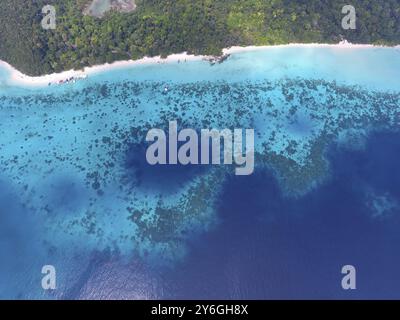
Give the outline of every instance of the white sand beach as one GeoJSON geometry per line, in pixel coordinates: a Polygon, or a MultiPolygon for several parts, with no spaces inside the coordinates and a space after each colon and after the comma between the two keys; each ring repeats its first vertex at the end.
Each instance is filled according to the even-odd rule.
{"type": "Polygon", "coordinates": [[[173,54],[164,59],[159,56],[155,57],[146,57],[139,60],[133,60],[119,61],[109,64],[98,65],[91,67],[87,67],[82,70],[71,70],[42,76],[34,77],[29,76],[22,73],[6,62],[0,60],[0,66],[8,70],[10,74],[10,77],[8,82],[10,85],[23,86],[39,86],[39,87],[51,85],[62,84],[70,81],[82,79],[94,74],[111,70],[123,68],[136,65],[145,64],[168,63],[181,61],[185,61],[201,60],[207,58],[203,56],[188,55],[187,53],[182,53],[180,54],[173,54]]]}

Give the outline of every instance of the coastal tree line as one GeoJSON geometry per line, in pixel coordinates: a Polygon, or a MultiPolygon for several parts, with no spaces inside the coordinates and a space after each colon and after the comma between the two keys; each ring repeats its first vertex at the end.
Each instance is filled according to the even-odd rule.
{"type": "Polygon", "coordinates": [[[166,55],[187,51],[194,54],[219,55],[222,48],[234,45],[264,45],[283,44],[292,42],[301,43],[321,42],[326,43],[336,43],[343,39],[356,43],[367,43],[393,45],[400,43],[400,0],[352,0],[351,4],[357,9],[357,28],[353,30],[344,30],[341,25],[342,14],[340,9],[350,1],[336,0],[142,0],[137,0],[137,9],[130,13],[109,12],[101,19],[83,15],[83,10],[90,0],[0,0],[0,59],[7,61],[25,73],[32,75],[37,75],[54,72],[124,59],[136,59],[145,56],[166,55]],[[55,30],[45,30],[40,26],[43,15],[41,9],[48,4],[54,5],[57,13],[57,26],[55,30]]]}

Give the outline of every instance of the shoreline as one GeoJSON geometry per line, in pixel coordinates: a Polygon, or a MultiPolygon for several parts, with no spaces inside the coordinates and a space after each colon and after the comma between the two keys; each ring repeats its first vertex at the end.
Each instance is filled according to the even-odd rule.
{"type": "Polygon", "coordinates": [[[8,85],[17,86],[42,87],[52,85],[60,85],[69,83],[73,81],[78,81],[86,78],[92,75],[108,71],[120,69],[137,65],[156,64],[162,64],[181,61],[199,61],[209,58],[206,56],[189,55],[185,52],[180,54],[173,54],[164,59],[159,56],[153,57],[147,57],[137,60],[127,60],[87,67],[80,70],[70,70],[41,76],[33,77],[24,74],[5,61],[0,60],[0,66],[6,69],[10,73],[6,81],[8,85]]]}
{"type": "Polygon", "coordinates": [[[185,61],[207,61],[213,63],[222,62],[224,57],[234,54],[253,51],[257,51],[273,49],[296,47],[307,48],[322,48],[345,49],[380,48],[400,48],[400,45],[393,47],[368,44],[352,44],[346,41],[343,41],[337,44],[321,44],[317,43],[303,44],[294,43],[290,44],[267,46],[247,46],[245,47],[235,46],[228,48],[224,48],[222,57],[198,55],[189,55],[185,52],[178,54],[169,55],[166,59],[159,56],[153,57],[147,57],[137,60],[126,60],[83,68],[82,70],[70,70],[59,73],[55,73],[41,76],[33,77],[24,74],[6,62],[0,60],[0,66],[6,69],[10,73],[6,81],[8,85],[15,86],[27,86],[40,87],[52,85],[60,85],[81,80],[98,73],[139,65],[154,64],[162,64],[185,61]]]}

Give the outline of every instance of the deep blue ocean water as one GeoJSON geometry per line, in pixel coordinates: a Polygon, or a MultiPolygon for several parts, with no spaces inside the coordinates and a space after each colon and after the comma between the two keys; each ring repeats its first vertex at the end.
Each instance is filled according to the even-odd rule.
{"type": "Polygon", "coordinates": [[[0,276],[0,298],[69,299],[101,298],[154,299],[265,299],[321,298],[336,299],[374,298],[400,298],[400,249],[400,172],[397,168],[400,154],[400,77],[400,49],[289,48],[259,50],[232,55],[226,63],[212,67],[206,62],[170,63],[138,66],[93,75],[77,84],[42,88],[27,88],[10,83],[6,70],[0,70],[0,276]],[[165,128],[171,120],[178,120],[181,128],[255,128],[257,155],[255,173],[249,176],[235,176],[233,167],[176,166],[154,167],[146,163],[144,135],[151,127],[165,128]],[[41,288],[41,268],[49,263],[57,269],[57,290],[47,292],[41,288]],[[357,272],[357,290],[344,291],[341,286],[343,265],[353,265],[357,272]]]}
{"type": "Polygon", "coordinates": [[[232,177],[225,183],[218,208],[222,221],[218,228],[192,243],[192,249],[187,261],[177,272],[173,271],[169,275],[177,287],[175,294],[168,293],[166,297],[257,299],[264,298],[302,299],[314,298],[341,299],[370,298],[399,298],[400,242],[400,220],[398,208],[386,216],[372,218],[366,199],[368,190],[372,189],[379,194],[389,194],[396,201],[400,201],[398,161],[400,154],[400,133],[374,133],[367,141],[366,149],[362,151],[338,150],[333,145],[329,151],[332,167],[331,177],[320,187],[301,199],[289,200],[284,198],[273,175],[266,170],[249,177],[232,177]],[[341,267],[349,264],[355,266],[357,271],[357,291],[344,291],[341,286],[341,267]]]}

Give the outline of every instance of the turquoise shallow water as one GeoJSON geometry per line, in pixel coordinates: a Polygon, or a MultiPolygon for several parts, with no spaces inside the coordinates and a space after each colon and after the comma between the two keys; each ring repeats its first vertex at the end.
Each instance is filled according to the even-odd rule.
{"type": "MultiPolygon", "coordinates": [[[[326,147],[333,142],[345,149],[363,149],[370,132],[383,129],[397,130],[399,124],[400,70],[400,51],[396,48],[338,49],[333,48],[283,47],[234,54],[225,63],[212,66],[204,61],[142,65],[100,73],[74,84],[41,88],[25,88],[11,85],[4,70],[0,70],[0,141],[1,236],[1,297],[79,297],[81,292],[72,285],[84,279],[90,282],[90,270],[103,262],[105,254],[120,257],[124,262],[139,261],[152,268],[173,268],[184,262],[190,252],[189,242],[217,229],[222,223],[216,209],[223,183],[233,174],[233,167],[188,168],[178,167],[159,170],[147,165],[144,160],[144,138],[150,127],[166,128],[170,120],[178,120],[181,127],[201,128],[254,128],[256,135],[256,170],[270,170],[278,180],[281,193],[289,199],[303,197],[317,188],[332,175],[329,161],[325,156],[326,147]],[[59,289],[51,294],[43,292],[40,286],[40,268],[46,264],[54,264],[58,271],[59,289]]],[[[372,194],[373,202],[371,216],[378,216],[398,205],[395,200],[372,194]]]]}

